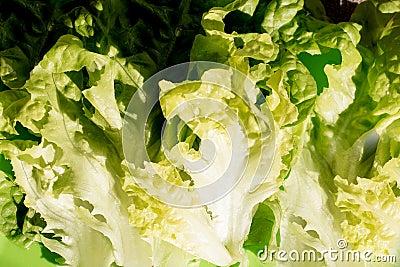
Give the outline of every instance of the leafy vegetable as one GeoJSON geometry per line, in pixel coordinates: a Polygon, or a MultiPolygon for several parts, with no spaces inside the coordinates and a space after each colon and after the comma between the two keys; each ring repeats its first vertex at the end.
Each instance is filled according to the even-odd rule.
{"type": "MultiPolygon", "coordinates": [[[[399,207],[400,187],[400,71],[399,50],[400,22],[398,1],[368,0],[357,6],[349,21],[333,24],[324,9],[325,1],[309,0],[290,0],[146,1],[142,0],[50,1],[13,0],[0,5],[0,194],[0,232],[22,248],[40,244],[46,259],[61,266],[201,266],[280,266],[285,264],[278,261],[261,262],[257,257],[263,249],[320,251],[338,247],[338,240],[346,239],[349,249],[367,250],[376,255],[399,256],[400,228],[399,207]],[[133,97],[142,93],[144,83],[160,70],[187,61],[209,61],[228,65],[221,69],[195,69],[198,80],[164,79],[155,84],[157,102],[147,118],[133,118],[144,123],[145,147],[141,150],[138,142],[132,142],[133,153],[127,158],[123,145],[124,118],[134,117],[128,108],[133,97]],[[139,181],[149,181],[173,198],[183,197],[174,188],[179,186],[188,190],[210,183],[224,172],[225,165],[231,178],[243,174],[243,179],[219,200],[189,209],[170,205],[149,194],[139,181]],[[212,140],[216,159],[205,172],[190,172],[194,161],[208,162],[212,140]],[[269,171],[254,188],[252,182],[258,168],[271,161],[269,171]],[[227,66],[234,68],[245,76],[237,78],[227,66]],[[260,124],[259,117],[270,119],[270,125],[260,124]],[[232,153],[230,145],[238,145],[240,153],[232,153]],[[196,113],[204,115],[200,120],[190,120],[196,113]],[[264,154],[263,147],[267,142],[272,150],[264,154]],[[155,175],[160,176],[165,183],[157,183],[155,175]],[[240,173],[248,159],[248,170],[240,173]],[[240,129],[233,136],[231,129],[240,129]],[[269,136],[262,135],[268,127],[269,136]]],[[[326,258],[306,266],[337,266],[326,258]]],[[[370,266],[365,261],[358,266],[370,266]]]]}

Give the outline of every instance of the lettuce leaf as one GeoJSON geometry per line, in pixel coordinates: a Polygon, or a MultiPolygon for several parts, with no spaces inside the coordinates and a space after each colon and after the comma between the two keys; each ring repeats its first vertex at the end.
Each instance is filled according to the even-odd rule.
{"type": "MultiPolygon", "coordinates": [[[[38,241],[53,253],[53,258],[61,266],[284,266],[279,262],[260,263],[256,254],[265,247],[289,251],[307,249],[316,251],[337,247],[336,241],[344,237],[352,249],[371,250],[376,254],[399,255],[399,168],[400,162],[399,57],[399,1],[368,0],[357,7],[350,22],[330,23],[320,1],[282,0],[156,1],[129,0],[74,1],[32,1],[16,0],[0,6],[0,31],[3,37],[0,43],[0,157],[0,231],[11,240],[25,248],[38,241]],[[250,85],[224,71],[198,69],[201,80],[197,83],[164,80],[158,83],[159,103],[146,120],[146,146],[150,159],[132,172],[132,160],[125,157],[122,142],[123,118],[133,95],[156,71],[189,60],[223,63],[240,71],[258,86],[250,85]],[[229,144],[245,144],[244,133],[249,136],[249,150],[232,156],[234,165],[228,170],[233,177],[248,157],[250,169],[233,189],[219,201],[191,209],[171,206],[148,194],[137,182],[141,179],[152,179],[156,172],[172,186],[162,189],[172,197],[181,197],[174,189],[174,184],[187,188],[210,183],[231,160],[229,144]],[[258,187],[253,188],[251,171],[257,168],[263,145],[262,129],[255,122],[254,110],[271,119],[274,147],[262,161],[272,160],[271,168],[258,187]],[[232,109],[243,125],[243,132],[231,137],[225,128],[236,128],[227,110],[205,103],[186,104],[203,98],[214,99],[232,109]],[[208,160],[209,140],[213,140],[217,157],[215,164],[203,173],[189,173],[193,160],[208,160]],[[182,128],[180,133],[166,131],[162,141],[160,133],[164,123],[182,128]],[[207,119],[187,120],[198,112],[219,119],[222,125],[207,119]],[[225,88],[239,84],[247,103],[225,88]],[[210,84],[211,77],[218,83],[210,84]]],[[[314,266],[336,266],[334,262],[324,261],[314,266]]]]}
{"type": "MultiPolygon", "coordinates": [[[[16,181],[21,187],[26,195],[24,204],[40,213],[47,224],[41,233],[40,240],[48,249],[62,256],[66,265],[79,266],[88,266],[94,264],[92,255],[104,255],[95,262],[95,266],[108,266],[114,262],[119,265],[145,265],[149,263],[149,257],[145,255],[151,251],[149,245],[140,239],[138,231],[129,225],[127,210],[129,201],[120,184],[124,174],[120,166],[119,142],[113,144],[112,140],[118,140],[118,130],[121,126],[120,111],[114,98],[113,83],[115,79],[126,80],[126,85],[135,85],[144,79],[138,72],[127,77],[125,72],[116,68],[109,70],[105,66],[109,61],[121,67],[124,62],[87,51],[78,38],[66,35],[62,37],[32,72],[30,80],[24,85],[31,96],[21,109],[15,109],[14,124],[16,119],[41,137],[40,143],[30,148],[13,140],[1,140],[2,151],[11,162],[16,176],[16,181]],[[108,109],[103,111],[102,98],[91,98],[89,92],[99,89],[94,85],[82,93],[78,86],[68,77],[67,72],[82,70],[86,69],[98,83],[107,81],[110,86],[104,86],[102,94],[106,100],[109,95],[108,109]],[[93,114],[83,108],[86,101],[94,108],[93,114]],[[63,213],[53,213],[62,206],[63,213]],[[70,64],[60,64],[60,62],[70,62],[70,64]],[[69,61],[75,55],[75,60],[69,61]]],[[[134,66],[130,65],[126,67],[133,70],[134,66]]]]}

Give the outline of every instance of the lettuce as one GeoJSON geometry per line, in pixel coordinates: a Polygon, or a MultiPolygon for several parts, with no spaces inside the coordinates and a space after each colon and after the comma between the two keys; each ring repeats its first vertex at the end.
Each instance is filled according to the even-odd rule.
{"type": "MultiPolygon", "coordinates": [[[[400,256],[400,199],[400,117],[399,2],[370,0],[358,5],[349,22],[331,23],[321,3],[313,0],[263,1],[254,0],[184,1],[100,0],[86,3],[75,1],[32,1],[17,0],[1,6],[0,79],[0,232],[11,241],[26,248],[39,242],[45,258],[60,266],[194,266],[342,266],[326,258],[313,263],[272,261],[263,262],[258,257],[265,248],[276,250],[319,251],[338,247],[338,241],[344,239],[350,250],[370,251],[375,255],[400,256]],[[201,191],[219,177],[226,177],[215,190],[201,191]],[[155,101],[151,109],[141,108],[149,101],[155,101]]],[[[350,266],[371,266],[362,261],[350,266]]]]}

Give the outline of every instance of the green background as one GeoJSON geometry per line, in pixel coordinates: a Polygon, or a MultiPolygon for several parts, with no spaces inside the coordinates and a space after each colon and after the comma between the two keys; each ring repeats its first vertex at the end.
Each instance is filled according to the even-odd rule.
{"type": "MultiPolygon", "coordinates": [[[[52,267],[57,266],[42,258],[41,246],[37,243],[32,244],[29,249],[22,248],[16,245],[0,234],[0,267],[52,267]]],[[[0,169],[7,172],[10,172],[10,166],[7,165],[5,161],[0,159],[0,169]]]]}
{"type": "Polygon", "coordinates": [[[32,244],[29,249],[25,249],[16,245],[9,241],[6,237],[0,236],[0,266],[3,267],[52,267],[56,266],[45,259],[41,257],[42,255],[40,246],[36,243],[32,244]]]}

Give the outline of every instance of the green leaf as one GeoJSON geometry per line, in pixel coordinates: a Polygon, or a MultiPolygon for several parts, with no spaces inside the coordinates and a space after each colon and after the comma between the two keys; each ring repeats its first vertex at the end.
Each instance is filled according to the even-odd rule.
{"type": "Polygon", "coordinates": [[[0,146],[13,165],[17,182],[26,194],[25,205],[41,214],[46,223],[39,240],[49,249],[63,257],[66,265],[93,266],[107,266],[115,261],[118,265],[147,265],[149,259],[145,257],[149,250],[148,246],[140,237],[136,229],[129,225],[127,210],[129,203],[126,194],[122,191],[120,181],[124,176],[121,166],[118,120],[122,120],[114,95],[113,86],[116,79],[124,82],[129,85],[135,85],[143,79],[132,64],[125,65],[125,59],[114,59],[88,51],[82,47],[82,42],[74,36],[68,35],[61,38],[32,72],[30,80],[25,85],[31,96],[19,112],[18,117],[22,124],[42,136],[41,142],[27,149],[16,140],[2,141],[0,146]],[[74,71],[80,71],[84,67],[91,75],[96,76],[100,85],[103,81],[109,86],[101,88],[94,85],[84,91],[84,95],[74,92],[80,92],[79,87],[65,74],[74,71]],[[99,121],[84,112],[82,98],[91,92],[95,92],[105,98],[109,96],[107,104],[109,110],[103,110],[102,99],[88,96],[86,100],[91,101],[95,110],[103,120],[99,121]],[[105,255],[96,259],[90,255],[105,255]],[[124,231],[124,236],[117,235],[118,231],[124,231]],[[61,207],[62,213],[53,213],[61,207]],[[139,255],[132,255],[132,251],[137,251],[139,255]],[[34,116],[30,115],[33,110],[37,111],[34,116]],[[66,65],[59,62],[71,62],[66,65]],[[69,61],[74,54],[74,61],[69,61]],[[88,254],[89,247],[92,252],[88,254]]]}
{"type": "MultiPolygon", "coordinates": [[[[358,178],[356,184],[352,184],[338,176],[334,179],[338,187],[338,196],[336,204],[346,215],[346,220],[341,224],[344,236],[349,242],[353,244],[355,249],[362,250],[369,250],[386,255],[399,255],[398,244],[400,234],[398,230],[399,218],[396,211],[399,207],[400,201],[393,191],[391,181],[399,177],[392,177],[388,175],[387,169],[393,169],[387,163],[380,174],[372,179],[358,178]]],[[[397,171],[399,170],[399,160],[395,164],[397,171]]]]}
{"type": "Polygon", "coordinates": [[[263,29],[272,36],[275,41],[279,38],[279,30],[283,27],[291,22],[296,15],[298,11],[299,11],[303,8],[304,2],[303,0],[292,0],[288,1],[274,0],[269,3],[267,11],[265,15],[264,20],[262,24],[263,29]]]}
{"type": "MultiPolygon", "coordinates": [[[[336,247],[338,238],[345,238],[354,249],[370,249],[376,254],[399,254],[398,245],[400,239],[398,211],[399,194],[400,64],[398,56],[400,30],[399,1],[368,0],[358,6],[349,23],[330,24],[320,0],[270,0],[148,1],[144,0],[46,1],[11,0],[0,4],[0,165],[0,230],[15,243],[26,247],[41,242],[44,257],[56,264],[70,266],[245,266],[277,266],[275,262],[261,263],[256,254],[267,245],[270,249],[319,251],[336,247]],[[201,208],[189,210],[169,206],[146,194],[139,186],[136,179],[149,179],[155,171],[172,184],[189,188],[209,181],[219,174],[219,168],[208,168],[206,175],[186,173],[187,161],[180,161],[178,154],[194,160],[204,156],[204,140],[214,139],[218,158],[217,167],[227,163],[229,142],[248,145],[240,137],[223,134],[225,125],[205,124],[203,120],[185,122],[184,117],[198,110],[212,111],[209,105],[179,110],[177,106],[199,98],[215,98],[234,109],[250,139],[249,166],[255,168],[262,141],[251,108],[238,98],[215,84],[205,88],[209,77],[218,77],[217,83],[228,87],[239,82],[223,72],[208,72],[197,85],[162,81],[160,102],[146,120],[146,148],[151,161],[131,174],[122,149],[122,122],[131,98],[144,81],[159,70],[190,59],[224,63],[249,76],[258,87],[242,85],[240,90],[261,113],[272,111],[275,136],[272,166],[264,181],[254,192],[250,192],[248,183],[254,176],[247,176],[221,200],[201,208]],[[164,122],[182,126],[180,132],[166,132],[161,146],[161,132],[164,122]],[[168,149],[177,167],[164,154],[168,149]]],[[[234,157],[233,173],[246,154],[240,153],[234,157]]],[[[227,112],[215,110],[216,114],[229,126],[227,112]]],[[[11,266],[18,264],[19,255],[14,261],[2,263],[11,266]]],[[[321,261],[318,266],[330,265],[321,261]]]]}
{"type": "Polygon", "coordinates": [[[8,90],[0,92],[0,110],[2,115],[0,118],[0,137],[14,135],[18,134],[16,128],[15,130],[16,124],[16,120],[20,111],[21,111],[23,107],[29,99],[29,95],[26,91],[20,90],[8,90]]]}
{"type": "Polygon", "coordinates": [[[22,247],[28,247],[36,240],[40,238],[41,232],[45,226],[45,222],[41,219],[39,214],[28,208],[24,205],[25,196],[19,186],[15,181],[15,175],[10,161],[5,159],[4,155],[0,153],[0,208],[1,212],[0,221],[0,232],[16,244],[22,247]]]}
{"type": "Polygon", "coordinates": [[[251,226],[249,234],[247,239],[244,244],[244,248],[252,252],[256,255],[261,250],[270,244],[271,236],[275,233],[273,233],[275,222],[275,216],[273,210],[265,204],[260,203],[255,214],[253,217],[251,226]]]}
{"type": "Polygon", "coordinates": [[[394,1],[383,1],[380,3],[379,4],[378,9],[383,13],[395,13],[400,12],[400,1],[396,0],[394,1]]]}
{"type": "Polygon", "coordinates": [[[29,64],[29,60],[19,47],[14,47],[0,52],[0,76],[4,84],[10,88],[14,89],[21,88],[29,77],[29,72],[30,68],[29,64]]]}

